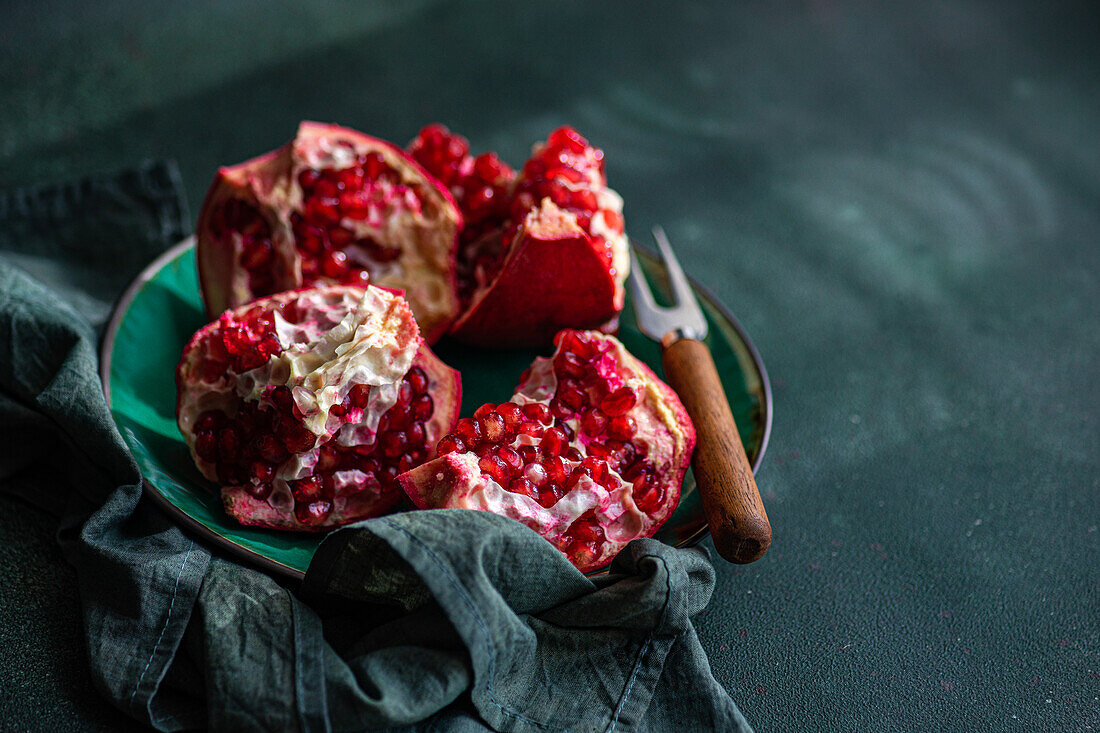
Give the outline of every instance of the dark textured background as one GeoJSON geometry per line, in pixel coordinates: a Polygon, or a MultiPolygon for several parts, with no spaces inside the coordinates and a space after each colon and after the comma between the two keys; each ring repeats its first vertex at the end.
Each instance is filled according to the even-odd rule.
{"type": "MultiPolygon", "coordinates": [[[[776,407],[772,441],[759,477],[776,534],[771,553],[751,567],[720,566],[715,598],[696,624],[716,674],[759,730],[1100,730],[1100,317],[1100,21],[1094,3],[924,2],[919,3],[831,2],[456,4],[413,2],[394,4],[175,3],[34,1],[4,3],[0,33],[0,186],[44,183],[127,167],[152,156],[177,158],[194,212],[216,165],[240,160],[286,141],[300,118],[336,121],[404,143],[427,121],[440,120],[518,165],[532,142],[569,121],[607,151],[609,179],[625,198],[628,228],[636,237],[663,223],[689,272],[726,302],[754,337],[772,376],[776,407]]],[[[37,730],[113,729],[125,721],[95,695],[88,677],[71,574],[52,541],[53,521],[10,499],[0,500],[0,727],[37,730]]]]}

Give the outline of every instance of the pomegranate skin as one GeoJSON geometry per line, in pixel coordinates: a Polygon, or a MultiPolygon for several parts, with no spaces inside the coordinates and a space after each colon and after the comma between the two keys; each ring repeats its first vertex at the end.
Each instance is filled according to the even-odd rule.
{"type": "Polygon", "coordinates": [[[198,268],[203,297],[209,318],[265,295],[315,284],[373,284],[404,291],[426,341],[433,344],[447,329],[459,312],[455,273],[457,238],[463,226],[462,216],[450,192],[399,146],[345,127],[302,121],[295,138],[280,148],[236,165],[219,168],[207,193],[196,226],[198,268]]]}
{"type": "Polygon", "coordinates": [[[219,485],[227,513],[243,524],[278,529],[316,532],[389,511],[404,498],[395,475],[434,456],[435,441],[456,422],[462,393],[458,373],[441,362],[421,338],[405,299],[381,288],[334,285],[280,293],[228,312],[196,333],[185,348],[177,373],[177,423],[202,475],[219,485]]]}
{"type": "Polygon", "coordinates": [[[461,508],[490,511],[518,520],[554,544],[578,569],[587,572],[604,566],[632,539],[651,536],[674,512],[695,443],[695,428],[675,393],[615,339],[598,332],[566,330],[556,337],[557,349],[553,357],[536,359],[508,403],[482,405],[472,417],[459,420],[453,433],[443,437],[438,446],[439,457],[398,477],[401,487],[418,508],[461,508]]]}
{"type": "Polygon", "coordinates": [[[452,335],[459,340],[482,347],[536,347],[546,345],[563,327],[614,331],[622,304],[615,280],[598,248],[577,224],[576,218],[545,199],[539,207],[528,214],[505,255],[501,271],[491,286],[476,294],[468,310],[453,324],[452,335]]]}

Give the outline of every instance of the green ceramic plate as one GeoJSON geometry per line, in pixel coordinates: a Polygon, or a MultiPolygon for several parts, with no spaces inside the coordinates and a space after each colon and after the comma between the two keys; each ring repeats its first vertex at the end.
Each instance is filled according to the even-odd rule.
{"type": "MultiPolygon", "coordinates": [[[[118,426],[144,474],[146,493],[185,527],[215,547],[267,570],[300,579],[321,540],[320,535],[287,533],[241,526],[224,514],[216,487],[202,477],[195,467],[176,425],[174,371],[186,341],[205,323],[195,265],[193,237],[166,252],[141,274],[120,299],[105,334],[101,351],[101,374],[107,398],[118,426]]],[[[766,447],[771,419],[770,387],[762,361],[741,327],[723,306],[696,285],[696,290],[710,326],[709,344],[754,470],[758,467],[766,447]]],[[[481,403],[507,400],[520,375],[538,352],[527,350],[489,353],[445,340],[434,349],[442,359],[462,372],[463,414],[468,416],[481,403]]],[[[678,509],[655,537],[674,546],[694,544],[706,534],[707,527],[693,477],[688,473],[678,509]]],[[[630,351],[661,373],[659,348],[637,330],[628,300],[619,336],[630,351]]],[[[640,252],[643,263],[653,282],[660,282],[661,265],[653,256],[640,252]]]]}

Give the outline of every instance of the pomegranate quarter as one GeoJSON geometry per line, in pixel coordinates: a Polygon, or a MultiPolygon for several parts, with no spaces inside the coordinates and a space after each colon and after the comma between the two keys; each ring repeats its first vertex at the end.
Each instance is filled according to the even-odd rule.
{"type": "Polygon", "coordinates": [[[382,140],[339,126],[302,122],[294,139],[279,149],[246,162],[219,170],[208,192],[196,226],[198,264],[204,301],[210,316],[270,294],[312,284],[371,284],[403,290],[425,339],[431,344],[443,334],[459,312],[455,275],[455,246],[463,221],[451,194],[400,148],[382,140]]]}
{"type": "Polygon", "coordinates": [[[185,348],[177,372],[177,422],[197,466],[204,476],[220,485],[226,511],[243,524],[294,530],[321,530],[387,512],[404,497],[395,477],[433,457],[438,438],[453,429],[458,415],[461,391],[458,373],[439,361],[422,339],[409,306],[401,296],[380,288],[331,285],[277,294],[227,312],[195,334],[185,348]]]}
{"type": "Polygon", "coordinates": [[[572,127],[562,126],[536,147],[518,176],[491,152],[471,158],[467,141],[439,125],[426,126],[408,148],[414,157],[447,185],[458,201],[467,224],[461,236],[457,260],[458,288],[463,310],[451,330],[456,339],[487,347],[545,346],[561,328],[614,330],[625,296],[623,284],[628,273],[629,258],[622,214],[622,200],[606,183],[603,151],[594,147],[572,127]]]}
{"type": "Polygon", "coordinates": [[[523,375],[511,402],[481,405],[471,418],[464,418],[438,444],[439,457],[398,477],[399,484],[419,508],[464,508],[491,511],[520,521],[548,539],[582,572],[601,568],[631,539],[651,536],[675,510],[695,443],[695,430],[677,395],[613,337],[593,331],[565,330],[558,334],[552,358],[539,357],[523,375]]]}

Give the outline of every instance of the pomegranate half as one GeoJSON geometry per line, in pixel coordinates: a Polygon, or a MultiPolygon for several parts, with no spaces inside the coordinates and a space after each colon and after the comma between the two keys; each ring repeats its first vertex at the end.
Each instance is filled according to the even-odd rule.
{"type": "Polygon", "coordinates": [[[404,498],[395,477],[433,457],[437,440],[456,425],[461,392],[458,373],[441,362],[421,338],[409,306],[401,296],[374,286],[332,285],[277,294],[227,312],[195,334],[185,348],[177,372],[177,422],[197,466],[204,476],[220,485],[226,511],[243,524],[294,530],[321,530],[386,512],[404,498]]]}
{"type": "Polygon", "coordinates": [[[605,565],[631,539],[651,536],[674,511],[695,443],[695,430],[677,395],[615,338],[595,331],[565,330],[555,340],[558,347],[551,358],[539,357],[523,376],[513,397],[508,403],[481,405],[472,417],[459,420],[454,431],[438,442],[439,457],[397,477],[412,502],[420,508],[464,508],[491,511],[523,522],[554,544],[579,570],[590,571],[605,565]]]}
{"type": "Polygon", "coordinates": [[[624,303],[624,284],[629,268],[628,246],[623,224],[621,199],[606,183],[603,154],[569,125],[557,129],[534,150],[518,177],[491,152],[472,158],[466,140],[438,125],[427,125],[409,147],[415,158],[447,184],[461,206],[468,224],[460,239],[457,267],[459,292],[464,312],[451,328],[455,338],[482,346],[545,346],[562,327],[613,331],[624,303]]]}
{"type": "Polygon", "coordinates": [[[445,332],[459,311],[455,277],[455,246],[463,221],[451,194],[398,146],[347,128],[303,121],[294,139],[279,149],[240,164],[219,169],[208,192],[196,226],[198,266],[205,304],[210,317],[260,297],[306,285],[341,283],[359,285],[373,284],[403,290],[424,337],[430,344],[445,332]]]}

